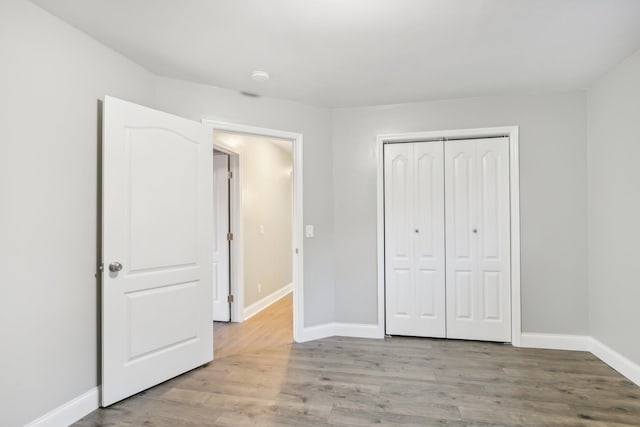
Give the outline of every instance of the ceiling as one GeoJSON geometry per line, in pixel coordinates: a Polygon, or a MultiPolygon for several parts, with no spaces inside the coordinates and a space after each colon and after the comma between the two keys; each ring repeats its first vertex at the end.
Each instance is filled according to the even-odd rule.
{"type": "Polygon", "coordinates": [[[640,48],[640,0],[245,0],[32,0],[37,4],[159,75],[328,107],[384,104],[504,93],[578,89],[586,87],[607,70],[640,48]],[[252,82],[250,75],[256,68],[271,73],[271,80],[264,83],[252,82]]]}

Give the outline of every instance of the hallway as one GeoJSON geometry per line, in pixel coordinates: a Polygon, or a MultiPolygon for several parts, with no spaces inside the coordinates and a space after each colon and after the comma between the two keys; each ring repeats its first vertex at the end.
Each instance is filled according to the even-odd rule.
{"type": "Polygon", "coordinates": [[[242,323],[234,323],[214,322],[214,361],[230,356],[255,352],[268,347],[276,346],[289,345],[293,342],[292,333],[292,322],[293,300],[291,292],[264,310],[242,323]]]}

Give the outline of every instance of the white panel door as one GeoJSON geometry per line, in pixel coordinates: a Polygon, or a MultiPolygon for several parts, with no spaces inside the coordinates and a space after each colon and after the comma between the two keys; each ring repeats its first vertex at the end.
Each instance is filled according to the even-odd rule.
{"type": "Polygon", "coordinates": [[[446,268],[447,337],[452,338],[510,342],[511,338],[510,234],[509,199],[509,151],[508,138],[489,138],[483,139],[452,141],[445,142],[446,268]]]}
{"type": "Polygon", "coordinates": [[[438,337],[446,337],[445,296],[444,221],[444,196],[443,149],[442,142],[420,142],[416,143],[388,144],[384,146],[385,224],[385,276],[386,330],[387,334],[438,337]]]}
{"type": "Polygon", "coordinates": [[[103,139],[103,252],[104,270],[102,280],[102,406],[106,406],[212,360],[213,356],[212,329],[212,263],[212,138],[204,126],[198,123],[113,98],[107,96],[104,106],[103,139]]]}
{"type": "Polygon", "coordinates": [[[229,243],[227,236],[229,229],[229,181],[228,177],[229,165],[229,155],[222,153],[214,153],[213,159],[214,217],[213,260],[213,320],[218,321],[230,321],[230,306],[228,299],[230,289],[229,284],[229,243]]]}

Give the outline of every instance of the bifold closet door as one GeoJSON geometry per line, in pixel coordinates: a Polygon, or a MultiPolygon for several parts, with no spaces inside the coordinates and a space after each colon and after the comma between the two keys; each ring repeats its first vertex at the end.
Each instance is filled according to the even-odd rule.
{"type": "Polygon", "coordinates": [[[450,141],[445,142],[446,272],[447,338],[453,338],[510,342],[511,338],[510,250],[509,167],[509,149],[508,138],[489,138],[485,139],[450,141]]]}
{"type": "Polygon", "coordinates": [[[386,334],[438,337],[446,337],[445,288],[444,201],[443,142],[437,141],[412,143],[388,144],[384,146],[385,234],[385,286],[386,308],[386,334]]]}

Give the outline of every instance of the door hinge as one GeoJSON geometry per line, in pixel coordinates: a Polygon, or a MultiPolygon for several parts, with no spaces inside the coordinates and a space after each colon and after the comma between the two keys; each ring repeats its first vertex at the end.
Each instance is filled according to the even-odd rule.
{"type": "Polygon", "coordinates": [[[228,179],[232,179],[233,177],[233,173],[232,171],[228,171],[228,179]]]}
{"type": "Polygon", "coordinates": [[[233,233],[229,232],[227,234],[227,239],[228,241],[232,241],[233,239],[233,233]]]}
{"type": "Polygon", "coordinates": [[[230,304],[234,302],[234,296],[232,295],[228,295],[228,303],[230,304]]]}

